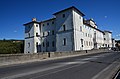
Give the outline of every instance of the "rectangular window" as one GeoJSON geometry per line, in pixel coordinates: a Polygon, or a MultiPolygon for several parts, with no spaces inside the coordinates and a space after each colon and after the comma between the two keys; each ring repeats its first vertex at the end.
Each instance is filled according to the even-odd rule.
{"type": "Polygon", "coordinates": [[[49,33],[48,31],[48,35],[49,37],[49,33]]]}
{"type": "Polygon", "coordinates": [[[37,38],[39,36],[37,32],[36,35],[37,38]]]}
{"type": "Polygon", "coordinates": [[[49,23],[46,24],[49,25],[49,23]]]}
{"type": "Polygon", "coordinates": [[[63,45],[66,46],[66,38],[64,38],[63,41],[63,45]]]}
{"type": "Polygon", "coordinates": [[[36,46],[38,46],[38,42],[36,42],[36,46]]]}
{"type": "Polygon", "coordinates": [[[80,26],[80,30],[82,33],[82,26],[80,26]]]}
{"type": "Polygon", "coordinates": [[[54,30],[52,30],[52,35],[54,35],[54,30]]]}
{"type": "Polygon", "coordinates": [[[66,29],[66,26],[64,24],[63,26],[63,31],[67,30],[66,29]]]}
{"type": "Polygon", "coordinates": [[[30,48],[30,43],[28,43],[28,48],[30,48]]]}
{"type": "Polygon", "coordinates": [[[89,33],[88,36],[89,38],[89,33]]]}
{"type": "Polygon", "coordinates": [[[86,41],[86,46],[88,46],[88,41],[86,41]]]}
{"type": "Polygon", "coordinates": [[[63,14],[62,17],[65,18],[65,14],[63,14]]]}
{"type": "Polygon", "coordinates": [[[44,37],[44,33],[43,31],[43,35],[44,37]]]}
{"type": "Polygon", "coordinates": [[[86,36],[87,38],[87,34],[86,32],[86,36]]]}
{"type": "Polygon", "coordinates": [[[52,47],[54,47],[54,41],[52,41],[52,47]]]}
{"type": "Polygon", "coordinates": [[[90,42],[89,41],[89,46],[91,46],[90,42]]]}
{"type": "Polygon", "coordinates": [[[81,45],[83,48],[83,39],[81,39],[81,45]]]}
{"type": "Polygon", "coordinates": [[[43,47],[45,47],[44,41],[43,43],[43,47]]]}
{"type": "Polygon", "coordinates": [[[47,41],[46,46],[49,47],[49,42],[48,43],[47,41]]]}
{"type": "Polygon", "coordinates": [[[45,26],[44,23],[43,26],[45,26]]]}
{"type": "Polygon", "coordinates": [[[51,23],[54,24],[54,21],[51,23]]]}
{"type": "Polygon", "coordinates": [[[78,17],[81,19],[81,16],[78,17]]]}
{"type": "Polygon", "coordinates": [[[30,33],[28,33],[28,37],[30,37],[30,33]]]}

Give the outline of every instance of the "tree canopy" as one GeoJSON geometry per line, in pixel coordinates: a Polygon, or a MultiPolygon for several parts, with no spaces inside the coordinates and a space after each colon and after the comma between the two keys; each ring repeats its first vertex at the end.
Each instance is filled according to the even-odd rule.
{"type": "Polygon", "coordinates": [[[24,46],[23,41],[9,40],[0,40],[0,54],[9,54],[22,53],[24,52],[24,46]]]}

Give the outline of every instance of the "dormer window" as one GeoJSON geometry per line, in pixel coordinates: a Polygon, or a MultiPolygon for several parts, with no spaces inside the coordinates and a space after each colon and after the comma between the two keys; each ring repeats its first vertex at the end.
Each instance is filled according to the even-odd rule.
{"type": "Polygon", "coordinates": [[[65,14],[61,15],[64,17],[62,18],[65,18],[65,14]]]}

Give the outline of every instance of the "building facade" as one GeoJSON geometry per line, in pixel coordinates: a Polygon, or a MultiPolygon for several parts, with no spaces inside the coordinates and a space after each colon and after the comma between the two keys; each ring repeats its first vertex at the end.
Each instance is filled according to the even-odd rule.
{"type": "Polygon", "coordinates": [[[62,10],[53,14],[54,16],[55,17],[48,20],[38,22],[35,17],[31,20],[33,21],[25,24],[24,23],[25,29],[25,44],[24,53],[30,53],[47,52],[51,52],[58,51],[56,52],[63,51],[74,51],[85,50],[98,49],[104,47],[112,47],[112,33],[108,31],[101,31],[101,30],[96,27],[98,27],[94,20],[92,19],[86,20],[84,17],[85,15],[75,7],[73,5],[72,7],[62,10]]]}

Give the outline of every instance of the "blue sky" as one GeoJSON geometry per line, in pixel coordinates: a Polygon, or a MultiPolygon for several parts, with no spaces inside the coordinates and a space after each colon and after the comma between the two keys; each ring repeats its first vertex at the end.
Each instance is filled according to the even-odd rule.
{"type": "Polygon", "coordinates": [[[0,39],[24,39],[24,28],[23,24],[27,22],[30,22],[33,17],[36,17],[38,21],[45,20],[50,18],[54,16],[52,14],[63,9],[67,8],[71,6],[74,6],[84,13],[86,15],[85,17],[86,19],[93,18],[96,22],[98,26],[99,29],[104,30],[109,30],[113,32],[113,37],[117,39],[120,39],[120,0],[0,0],[0,35],[0,39]]]}

